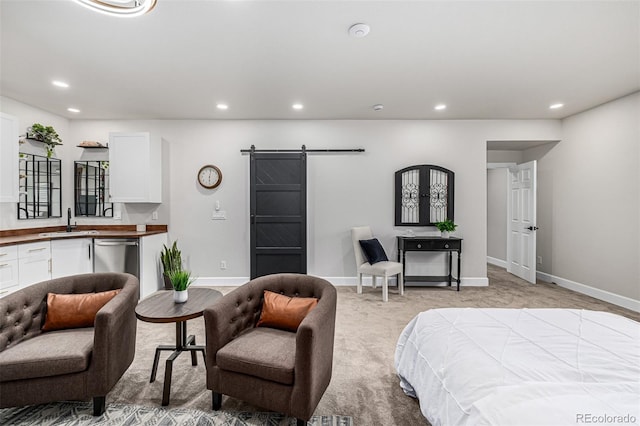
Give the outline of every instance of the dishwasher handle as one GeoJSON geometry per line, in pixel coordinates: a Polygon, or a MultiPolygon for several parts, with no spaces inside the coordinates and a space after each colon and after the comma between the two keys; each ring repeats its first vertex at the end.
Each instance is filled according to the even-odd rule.
{"type": "Polygon", "coordinates": [[[95,241],[95,245],[102,246],[137,246],[139,242],[133,241],[95,241]]]}

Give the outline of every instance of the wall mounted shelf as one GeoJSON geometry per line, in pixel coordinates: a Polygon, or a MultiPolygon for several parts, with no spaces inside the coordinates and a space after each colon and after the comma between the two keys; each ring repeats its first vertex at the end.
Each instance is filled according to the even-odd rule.
{"type": "Polygon", "coordinates": [[[56,142],[48,143],[47,143],[41,140],[31,137],[30,137],[27,135],[24,139],[26,140],[33,141],[49,145],[55,146],[64,145],[61,143],[56,142]]]}

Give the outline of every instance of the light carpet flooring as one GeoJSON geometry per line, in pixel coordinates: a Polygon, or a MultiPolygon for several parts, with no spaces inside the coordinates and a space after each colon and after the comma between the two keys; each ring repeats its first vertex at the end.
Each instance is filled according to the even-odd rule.
{"type": "MultiPolygon", "coordinates": [[[[396,341],[405,326],[416,314],[427,309],[451,307],[536,308],[571,308],[608,311],[640,321],[640,314],[548,283],[529,284],[509,274],[503,269],[488,265],[489,287],[463,287],[459,293],[448,287],[408,287],[403,297],[390,288],[389,303],[381,302],[381,288],[365,287],[362,295],[357,295],[355,287],[338,287],[338,298],[333,375],[331,383],[316,410],[315,415],[343,415],[352,417],[354,425],[424,425],[428,423],[422,415],[417,401],[405,395],[400,388],[393,364],[396,341]]],[[[161,404],[165,360],[169,353],[163,351],[156,382],[148,383],[155,347],[160,344],[173,344],[175,337],[175,324],[154,324],[138,321],[136,356],[129,369],[107,397],[107,403],[113,402],[157,406],[161,404]]],[[[200,354],[197,367],[191,366],[189,354],[184,353],[174,363],[170,407],[184,407],[211,410],[211,392],[206,389],[205,369],[200,354]]],[[[265,411],[232,398],[224,397],[222,410],[265,411]]],[[[205,342],[203,318],[188,321],[188,334],[195,334],[198,344],[205,342]]],[[[228,287],[216,288],[226,294],[232,289],[228,287]]]]}

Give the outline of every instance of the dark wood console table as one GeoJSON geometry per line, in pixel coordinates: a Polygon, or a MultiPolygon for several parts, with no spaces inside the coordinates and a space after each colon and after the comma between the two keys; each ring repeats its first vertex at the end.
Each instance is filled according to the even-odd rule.
{"type": "Polygon", "coordinates": [[[423,236],[417,237],[397,236],[398,248],[398,262],[402,262],[403,270],[404,282],[408,281],[431,282],[447,282],[450,287],[454,279],[457,284],[457,292],[460,288],[462,239],[455,237],[445,238],[433,236],[423,236]],[[405,271],[406,251],[448,252],[448,275],[440,276],[406,276],[405,271]],[[452,253],[457,251],[457,278],[452,276],[452,253]]]}

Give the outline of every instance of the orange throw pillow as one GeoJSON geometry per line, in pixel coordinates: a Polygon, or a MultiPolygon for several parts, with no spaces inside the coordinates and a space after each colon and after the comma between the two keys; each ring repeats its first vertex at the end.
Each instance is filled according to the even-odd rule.
{"type": "Polygon", "coordinates": [[[60,329],[87,327],[93,326],[96,314],[101,308],[122,290],[118,289],[109,291],[95,293],[75,294],[62,294],[48,293],[47,298],[47,310],[45,323],[42,327],[42,331],[50,331],[60,329]]]}
{"type": "Polygon", "coordinates": [[[295,332],[302,321],[311,310],[318,304],[318,298],[312,298],[290,297],[269,291],[265,289],[262,311],[257,326],[277,328],[295,332]]]}

